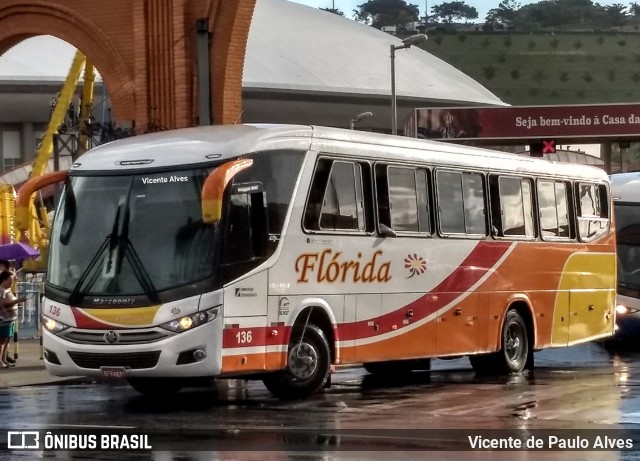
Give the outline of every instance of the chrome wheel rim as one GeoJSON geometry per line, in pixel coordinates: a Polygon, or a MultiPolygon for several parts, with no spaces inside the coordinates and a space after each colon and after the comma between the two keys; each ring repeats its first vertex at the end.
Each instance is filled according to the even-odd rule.
{"type": "Polygon", "coordinates": [[[318,366],[318,353],[312,345],[306,342],[301,341],[294,345],[289,352],[289,370],[295,378],[303,380],[312,377],[316,371],[318,366]]]}

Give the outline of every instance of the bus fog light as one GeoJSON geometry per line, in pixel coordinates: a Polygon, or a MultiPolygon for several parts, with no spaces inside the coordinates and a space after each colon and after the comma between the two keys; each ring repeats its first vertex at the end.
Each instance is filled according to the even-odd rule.
{"type": "Polygon", "coordinates": [[[198,349],[193,352],[193,356],[194,360],[198,361],[198,362],[203,360],[205,359],[207,355],[205,351],[198,349]]]}

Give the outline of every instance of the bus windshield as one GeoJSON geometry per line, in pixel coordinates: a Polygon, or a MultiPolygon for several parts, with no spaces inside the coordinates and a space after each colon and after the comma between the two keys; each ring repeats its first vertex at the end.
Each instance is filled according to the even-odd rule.
{"type": "Polygon", "coordinates": [[[630,290],[640,290],[640,223],[640,204],[636,203],[615,203],[615,215],[617,230],[618,280],[619,288],[630,290]]]}
{"type": "Polygon", "coordinates": [[[208,278],[213,275],[217,226],[202,223],[200,192],[210,169],[199,169],[118,176],[74,176],[67,182],[53,225],[48,279],[49,283],[65,291],[71,292],[74,299],[86,295],[134,296],[145,295],[153,300],[155,292],[208,278]]]}

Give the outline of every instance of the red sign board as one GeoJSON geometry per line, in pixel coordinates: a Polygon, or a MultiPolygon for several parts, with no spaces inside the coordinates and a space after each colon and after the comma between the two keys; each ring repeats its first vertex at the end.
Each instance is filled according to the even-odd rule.
{"type": "Polygon", "coordinates": [[[411,121],[406,127],[418,137],[422,138],[446,140],[466,139],[479,140],[526,140],[539,139],[626,138],[640,137],[640,104],[606,104],[602,105],[543,106],[498,107],[437,107],[416,109],[411,121]]]}

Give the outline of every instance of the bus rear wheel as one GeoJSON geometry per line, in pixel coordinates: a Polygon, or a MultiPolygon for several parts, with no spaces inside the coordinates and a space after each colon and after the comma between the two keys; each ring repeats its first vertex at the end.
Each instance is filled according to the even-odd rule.
{"type": "Polygon", "coordinates": [[[514,309],[508,311],[503,325],[501,339],[501,348],[497,353],[469,356],[470,362],[475,371],[481,374],[499,374],[518,373],[524,370],[527,365],[531,352],[529,346],[529,333],[525,322],[519,312],[514,309]]]}
{"type": "Polygon", "coordinates": [[[294,332],[288,346],[286,369],[271,374],[264,378],[263,381],[268,390],[275,396],[284,399],[297,399],[306,397],[324,387],[329,377],[331,362],[329,345],[321,329],[313,324],[309,324],[304,328],[294,332]]]}
{"type": "Polygon", "coordinates": [[[165,397],[178,393],[183,386],[180,379],[174,378],[128,378],[128,383],[133,389],[147,397],[165,397]]]}

